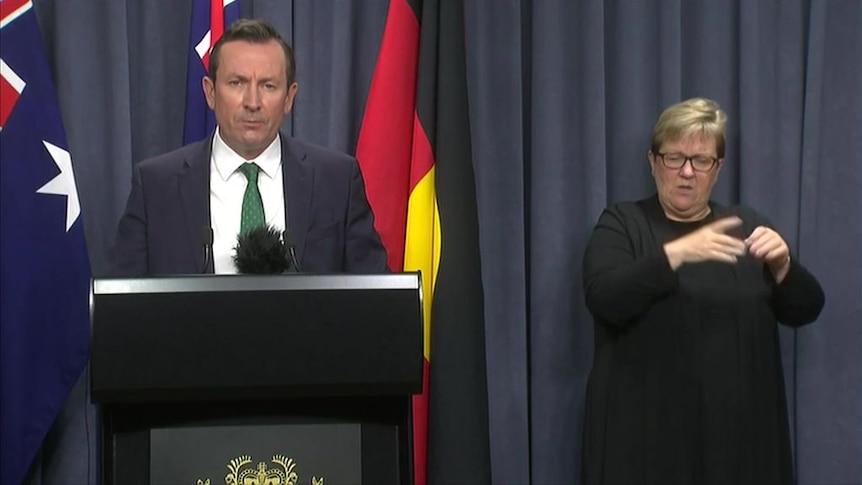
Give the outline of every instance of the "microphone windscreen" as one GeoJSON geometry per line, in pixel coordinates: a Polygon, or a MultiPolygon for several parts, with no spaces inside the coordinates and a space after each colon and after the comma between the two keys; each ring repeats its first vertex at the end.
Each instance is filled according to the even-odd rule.
{"type": "Polygon", "coordinates": [[[280,231],[270,226],[261,226],[238,236],[233,259],[239,273],[254,274],[282,274],[288,269],[286,246],[281,241],[280,231]]]}

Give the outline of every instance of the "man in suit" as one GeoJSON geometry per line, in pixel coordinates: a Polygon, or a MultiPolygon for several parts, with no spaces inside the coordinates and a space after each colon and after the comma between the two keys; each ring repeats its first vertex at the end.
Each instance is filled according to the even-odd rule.
{"type": "Polygon", "coordinates": [[[374,218],[365,193],[364,184],[356,158],[285,136],[278,131],[284,116],[290,113],[298,88],[293,51],[270,24],[245,18],[233,24],[212,48],[208,75],[202,81],[208,105],[215,113],[218,127],[210,138],[137,164],[125,214],[121,218],[111,259],[113,273],[124,276],[238,272],[232,258],[239,233],[251,211],[277,230],[288,229],[293,236],[300,267],[307,272],[332,272],[374,273],[386,271],[386,252],[374,227],[374,218]]]}

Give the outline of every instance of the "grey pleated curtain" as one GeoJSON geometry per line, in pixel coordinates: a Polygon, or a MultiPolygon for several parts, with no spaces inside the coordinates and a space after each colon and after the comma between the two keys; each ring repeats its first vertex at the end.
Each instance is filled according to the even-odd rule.
{"type": "MultiPolygon", "coordinates": [[[[484,280],[492,470],[494,484],[578,483],[584,389],[592,358],[592,324],[583,304],[579,270],[585,242],[600,211],[610,202],[644,197],[653,191],[646,160],[650,129],[662,107],[693,95],[719,100],[730,116],[727,162],[713,196],[720,202],[750,204],[770,217],[825,288],[828,302],[819,322],[798,331],[782,330],[782,345],[799,484],[862,483],[862,194],[862,4],[859,0],[467,0],[465,14],[470,104],[484,280]]],[[[33,0],[50,54],[79,189],[89,251],[96,276],[105,271],[107,252],[129,188],[133,163],[181,145],[190,1],[33,0]]],[[[242,0],[243,15],[270,19],[295,46],[300,87],[293,118],[285,122],[285,129],[299,138],[353,152],[388,8],[388,0],[242,0]]],[[[88,402],[83,377],[40,455],[32,483],[96,483],[96,411],[88,402]]]]}

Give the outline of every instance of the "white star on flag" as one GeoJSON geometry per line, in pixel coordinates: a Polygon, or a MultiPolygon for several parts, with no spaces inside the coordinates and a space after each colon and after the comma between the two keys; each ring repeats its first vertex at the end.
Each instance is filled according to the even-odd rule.
{"type": "Polygon", "coordinates": [[[39,193],[66,196],[67,200],[66,213],[66,232],[68,232],[80,214],[80,205],[75,182],[74,175],[72,168],[71,157],[68,151],[43,140],[43,143],[60,171],[58,175],[36,191],[39,193]]]}

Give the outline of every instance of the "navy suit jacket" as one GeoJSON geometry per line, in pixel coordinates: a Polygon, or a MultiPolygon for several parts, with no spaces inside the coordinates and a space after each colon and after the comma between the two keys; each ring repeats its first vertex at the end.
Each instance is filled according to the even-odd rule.
{"type": "MultiPolygon", "coordinates": [[[[111,257],[111,275],[131,276],[204,273],[212,270],[204,267],[204,230],[210,228],[210,162],[212,141],[211,137],[163,155],[140,162],[134,169],[133,181],[125,212],[120,221],[111,257]]],[[[295,239],[297,258],[303,271],[321,273],[379,273],[387,271],[385,250],[374,226],[374,218],[366,196],[363,179],[356,158],[281,135],[282,161],[286,223],[295,239]]]]}

